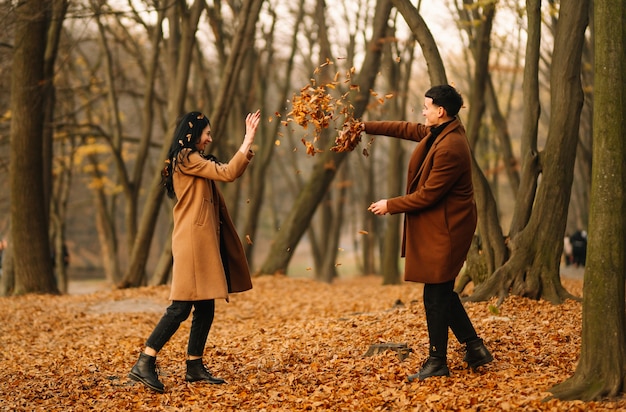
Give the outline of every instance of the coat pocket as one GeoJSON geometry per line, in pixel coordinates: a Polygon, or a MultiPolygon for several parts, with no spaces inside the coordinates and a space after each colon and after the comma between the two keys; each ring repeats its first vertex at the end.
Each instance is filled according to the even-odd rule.
{"type": "Polygon", "coordinates": [[[204,226],[207,220],[210,203],[210,199],[203,198],[200,207],[198,214],[196,218],[195,224],[199,226],[204,226]]]}

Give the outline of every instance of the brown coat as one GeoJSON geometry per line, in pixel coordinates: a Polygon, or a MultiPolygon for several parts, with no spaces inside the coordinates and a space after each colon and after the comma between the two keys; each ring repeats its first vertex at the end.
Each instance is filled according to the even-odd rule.
{"type": "Polygon", "coordinates": [[[183,161],[178,161],[173,176],[173,183],[177,201],[173,209],[174,226],[172,237],[173,269],[170,300],[190,301],[228,298],[228,293],[241,292],[252,288],[252,284],[247,261],[241,242],[226,208],[223,198],[214,181],[231,182],[242,175],[253,155],[250,151],[247,156],[238,151],[228,163],[220,164],[204,158],[196,152],[192,153],[183,161]],[[220,254],[220,244],[223,250],[220,254]]]}
{"type": "MultiPolygon", "coordinates": [[[[405,213],[402,248],[402,256],[406,258],[405,267],[405,280],[426,283],[443,283],[455,279],[464,263],[475,231],[477,220],[477,213],[473,195],[473,189],[471,173],[471,155],[464,128],[458,119],[454,119],[437,137],[427,154],[425,144],[418,144],[409,160],[406,195],[388,199],[387,206],[390,214],[405,213]]],[[[409,140],[426,142],[431,138],[430,127],[416,123],[392,121],[388,122],[365,122],[366,133],[390,136],[409,140]]]]}

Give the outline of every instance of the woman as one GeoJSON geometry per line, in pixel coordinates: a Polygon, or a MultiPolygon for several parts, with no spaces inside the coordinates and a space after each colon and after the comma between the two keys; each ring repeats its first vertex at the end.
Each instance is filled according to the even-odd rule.
{"type": "Polygon", "coordinates": [[[247,114],[245,135],[242,145],[228,163],[220,163],[214,156],[204,154],[207,145],[212,142],[210,122],[201,112],[191,112],[185,115],[177,126],[162,175],[165,188],[169,197],[178,199],[173,209],[174,226],[172,237],[173,268],[170,298],[172,302],[146,342],[146,346],[130,373],[129,377],[160,393],[165,392],[156,372],[156,356],[194,308],[188,344],[186,382],[205,381],[214,384],[226,383],[223,379],[211,375],[202,360],[205,345],[214,316],[215,299],[228,299],[229,293],[246,291],[252,288],[249,270],[243,248],[215,181],[231,182],[242,175],[254,154],[251,150],[260,119],[260,112],[247,114]]]}

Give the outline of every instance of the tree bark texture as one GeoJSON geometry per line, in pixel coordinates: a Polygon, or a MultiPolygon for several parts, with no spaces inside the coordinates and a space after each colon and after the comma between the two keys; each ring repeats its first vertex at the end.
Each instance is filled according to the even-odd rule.
{"type": "Polygon", "coordinates": [[[482,300],[497,295],[502,299],[510,293],[535,299],[544,299],[554,303],[559,303],[572,296],[560,284],[559,267],[572,180],[580,115],[583,99],[580,76],[582,47],[588,18],[588,1],[562,3],[557,26],[551,71],[551,112],[550,125],[545,150],[542,179],[538,189],[537,198],[528,225],[510,240],[511,258],[476,290],[471,300],[482,300]]]}
{"type": "Polygon", "coordinates": [[[626,147],[624,139],[626,128],[623,121],[626,115],[626,59],[623,54],[626,47],[626,4],[607,0],[596,0],[593,5],[595,37],[594,90],[594,139],[588,256],[584,279],[582,340],[580,359],[573,377],[550,389],[555,397],[565,400],[579,399],[583,401],[599,400],[624,393],[626,380],[626,320],[624,287],[626,278],[626,147]]]}
{"type": "Polygon", "coordinates": [[[541,0],[526,0],[526,6],[528,21],[528,37],[526,46],[523,85],[523,123],[521,141],[521,153],[522,163],[519,189],[517,193],[513,216],[509,231],[509,236],[513,237],[526,226],[529,219],[535,197],[540,168],[537,144],[538,125],[540,112],[539,87],[539,68],[541,33],[541,0]]]}
{"type": "Polygon", "coordinates": [[[15,9],[15,43],[11,84],[11,105],[12,117],[10,135],[11,154],[10,173],[11,195],[11,235],[15,272],[14,294],[33,293],[58,293],[53,272],[46,214],[47,208],[45,202],[43,159],[41,154],[43,150],[43,143],[45,88],[44,57],[45,53],[49,6],[48,2],[40,0],[28,0],[18,4],[15,9]]]}

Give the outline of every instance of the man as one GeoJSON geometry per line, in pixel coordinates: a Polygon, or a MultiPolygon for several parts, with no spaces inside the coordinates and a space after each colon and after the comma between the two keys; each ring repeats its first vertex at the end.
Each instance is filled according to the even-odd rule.
{"type": "Polygon", "coordinates": [[[380,200],[371,204],[367,209],[377,215],[405,213],[402,249],[402,256],[406,258],[405,267],[405,280],[425,283],[423,295],[430,344],[429,356],[417,373],[409,376],[409,381],[422,380],[434,376],[449,376],[447,360],[448,326],[460,342],[466,345],[465,361],[472,370],[492,361],[493,357],[477,334],[458,296],[454,291],[455,280],[465,260],[476,228],[477,214],[474,200],[471,173],[471,155],[464,128],[456,116],[463,104],[463,98],[451,85],[438,85],[425,92],[424,106],[422,113],[425,118],[424,124],[399,121],[363,122],[363,129],[367,134],[382,135],[420,142],[409,160],[406,195],[380,200]]]}

